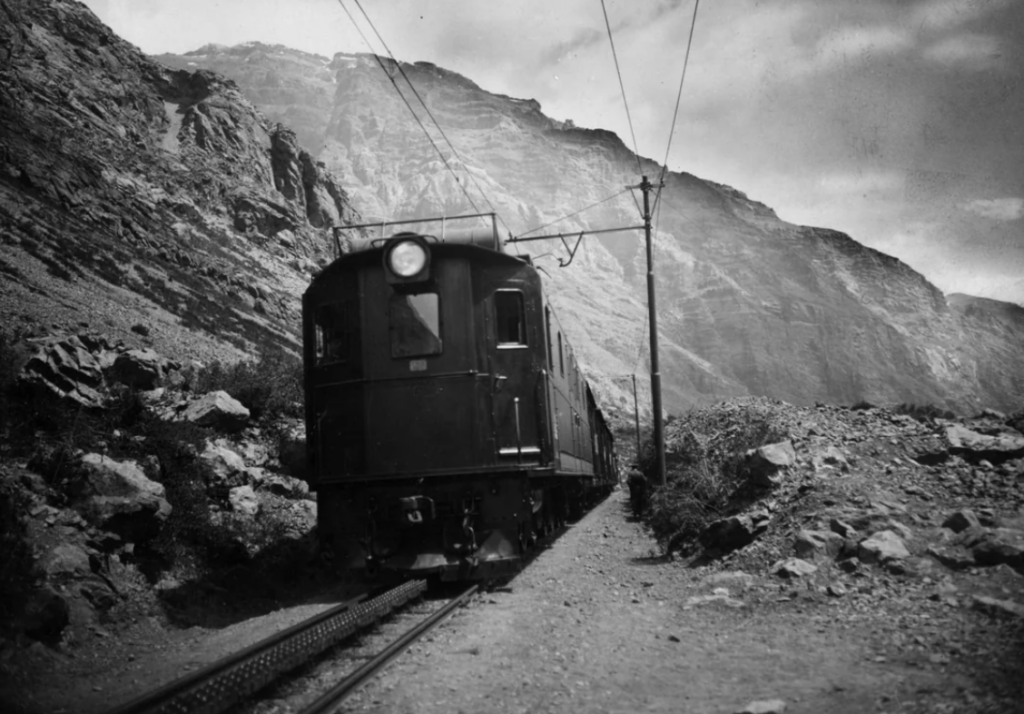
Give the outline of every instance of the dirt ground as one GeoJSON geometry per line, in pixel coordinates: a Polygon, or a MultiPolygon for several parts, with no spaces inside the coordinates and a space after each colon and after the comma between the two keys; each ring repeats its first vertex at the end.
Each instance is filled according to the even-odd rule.
{"type": "Polygon", "coordinates": [[[854,712],[957,711],[969,684],[950,677],[941,664],[894,661],[881,652],[870,628],[831,615],[834,601],[793,597],[793,586],[718,569],[686,568],[681,563],[661,559],[648,532],[628,515],[627,495],[618,491],[567,532],[503,590],[484,593],[347,702],[347,711],[400,712],[737,712],[755,701],[783,700],[786,712],[854,712]]]}

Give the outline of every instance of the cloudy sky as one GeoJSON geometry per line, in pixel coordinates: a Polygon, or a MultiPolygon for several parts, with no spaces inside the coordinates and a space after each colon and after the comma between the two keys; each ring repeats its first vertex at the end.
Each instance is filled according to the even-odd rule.
{"type": "MultiPolygon", "coordinates": [[[[1024,304],[1024,0],[704,0],[700,8],[668,167],[734,186],[775,209],[785,221],[841,229],[861,242],[903,259],[947,292],[965,292],[1024,304]]],[[[468,76],[487,90],[540,101],[545,114],[583,126],[611,129],[633,145],[599,0],[360,0],[380,34],[399,60],[426,60],[468,76]]],[[[257,39],[321,54],[368,51],[337,0],[84,0],[114,30],[147,53],[186,52],[207,43],[234,44],[257,39]]],[[[640,154],[663,161],[695,0],[605,0],[640,154]]],[[[361,20],[355,0],[341,0],[361,20]]]]}

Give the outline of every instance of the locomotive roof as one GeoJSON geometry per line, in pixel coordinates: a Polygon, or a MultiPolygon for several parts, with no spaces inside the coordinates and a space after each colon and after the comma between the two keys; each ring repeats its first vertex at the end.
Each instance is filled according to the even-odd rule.
{"type": "MultiPolygon", "coordinates": [[[[522,258],[489,248],[471,244],[447,242],[429,243],[431,254],[439,256],[463,256],[468,257],[479,263],[501,265],[526,265],[532,268],[532,264],[522,258]]],[[[321,281],[346,270],[369,264],[380,263],[387,241],[378,241],[374,241],[375,245],[355,250],[336,259],[311,280],[310,289],[321,281]]],[[[402,236],[393,236],[388,241],[396,240],[402,236]]]]}

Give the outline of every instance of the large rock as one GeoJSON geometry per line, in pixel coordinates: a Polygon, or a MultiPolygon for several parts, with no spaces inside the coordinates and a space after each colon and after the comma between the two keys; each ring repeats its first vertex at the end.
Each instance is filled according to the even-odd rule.
{"type": "Polygon", "coordinates": [[[57,642],[60,638],[61,634],[70,621],[70,609],[66,599],[51,588],[47,586],[34,591],[28,598],[20,623],[26,635],[35,639],[51,643],[57,642]]]}
{"type": "Polygon", "coordinates": [[[85,407],[99,407],[103,405],[105,396],[103,370],[104,362],[90,351],[79,337],[72,337],[41,348],[28,360],[20,376],[23,381],[42,387],[61,397],[70,399],[85,407]]]}
{"type": "Polygon", "coordinates": [[[1024,456],[1024,436],[1009,434],[1003,434],[992,436],[978,433],[959,425],[949,425],[945,433],[951,452],[965,455],[974,460],[986,459],[992,461],[1003,461],[1024,456]]]}
{"type": "Polygon", "coordinates": [[[91,572],[89,556],[81,547],[72,543],[61,543],[53,548],[42,560],[40,564],[42,570],[49,580],[86,575],[91,572]]]}
{"type": "Polygon", "coordinates": [[[700,541],[709,555],[720,555],[745,546],[752,542],[755,538],[766,530],[770,521],[770,514],[764,510],[759,510],[723,519],[711,523],[700,536],[700,541]]]}
{"type": "Polygon", "coordinates": [[[228,500],[233,511],[242,515],[251,516],[255,516],[259,510],[259,502],[252,487],[247,485],[230,488],[228,500]]]}
{"type": "Polygon", "coordinates": [[[844,537],[835,532],[827,531],[800,530],[794,543],[794,551],[799,558],[805,559],[814,559],[820,557],[836,557],[841,551],[845,542],[844,537]]]}
{"type": "Polygon", "coordinates": [[[117,461],[101,454],[85,454],[82,459],[71,489],[74,496],[74,508],[88,521],[101,529],[115,533],[127,542],[143,542],[156,536],[171,512],[171,507],[165,497],[164,486],[147,478],[135,461],[117,461]]]}
{"type": "Polygon", "coordinates": [[[112,376],[119,382],[135,389],[142,390],[150,390],[156,388],[171,370],[176,369],[180,366],[150,349],[129,350],[120,354],[113,363],[111,370],[112,376]]]}
{"type": "Polygon", "coordinates": [[[868,563],[886,563],[890,561],[906,559],[910,554],[902,539],[897,534],[890,530],[884,530],[876,533],[859,544],[858,557],[861,562],[868,563]]]}
{"type": "Polygon", "coordinates": [[[974,512],[969,509],[962,509],[953,513],[944,520],[942,526],[951,530],[957,534],[971,527],[980,527],[980,521],[974,512]]]}
{"type": "Polygon", "coordinates": [[[772,568],[772,572],[781,577],[788,578],[794,578],[814,574],[817,570],[817,566],[800,558],[791,558],[775,564],[772,568]]]}
{"type": "Polygon", "coordinates": [[[251,478],[244,460],[234,451],[222,442],[208,442],[204,450],[199,456],[200,466],[206,483],[209,490],[216,494],[222,495],[234,487],[248,484],[251,478]]]}
{"type": "Polygon", "coordinates": [[[1024,531],[1007,528],[996,528],[987,531],[983,537],[971,547],[972,554],[978,565],[987,566],[996,566],[1004,563],[1024,575],[1024,531]]]}
{"type": "Polygon", "coordinates": [[[788,441],[765,445],[749,451],[745,454],[746,465],[752,483],[757,486],[764,487],[771,487],[777,485],[779,472],[793,465],[796,460],[796,454],[792,442],[788,441]]]}
{"type": "Polygon", "coordinates": [[[219,390],[204,395],[191,403],[180,414],[178,418],[182,420],[228,432],[240,431],[247,424],[250,417],[250,411],[225,391],[219,390]]]}

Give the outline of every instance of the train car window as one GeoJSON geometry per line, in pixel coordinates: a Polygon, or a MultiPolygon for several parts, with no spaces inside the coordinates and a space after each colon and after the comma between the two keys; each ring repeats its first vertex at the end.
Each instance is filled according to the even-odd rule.
{"type": "Polygon", "coordinates": [[[320,306],[313,312],[316,330],[315,355],[317,366],[349,362],[355,357],[354,353],[358,344],[359,316],[355,301],[349,300],[320,306]]]}
{"type": "Polygon", "coordinates": [[[389,326],[392,356],[396,358],[416,357],[440,354],[442,350],[442,344],[439,297],[436,292],[425,292],[416,294],[393,294],[389,301],[389,326]]]}
{"type": "Polygon", "coordinates": [[[518,346],[527,344],[526,338],[523,296],[520,291],[508,290],[500,290],[495,292],[494,299],[496,318],[497,340],[499,346],[518,346]]]}
{"type": "Polygon", "coordinates": [[[564,368],[563,345],[562,337],[559,331],[557,335],[559,362],[560,373],[563,377],[565,373],[564,368]]]}

